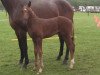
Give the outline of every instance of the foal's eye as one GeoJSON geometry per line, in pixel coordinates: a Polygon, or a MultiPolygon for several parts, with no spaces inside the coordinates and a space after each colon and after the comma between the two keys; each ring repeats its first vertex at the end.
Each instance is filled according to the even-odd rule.
{"type": "Polygon", "coordinates": [[[27,9],[24,9],[24,11],[27,11],[27,9]]]}
{"type": "Polygon", "coordinates": [[[24,12],[27,12],[27,9],[25,7],[24,12]]]}
{"type": "Polygon", "coordinates": [[[22,12],[23,13],[27,12],[27,9],[23,9],[22,12]]]}

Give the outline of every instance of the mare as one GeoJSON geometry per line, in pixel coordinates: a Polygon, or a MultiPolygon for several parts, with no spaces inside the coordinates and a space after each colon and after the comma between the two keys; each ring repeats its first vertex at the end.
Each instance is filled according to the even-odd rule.
{"type": "MultiPolygon", "coordinates": [[[[27,50],[28,49],[27,44],[27,37],[26,33],[27,33],[26,26],[23,22],[22,24],[22,18],[21,20],[22,14],[21,10],[23,6],[24,5],[28,2],[30,1],[32,2],[32,6],[31,6],[33,10],[36,14],[38,17],[43,18],[50,18],[57,17],[58,15],[67,17],[68,18],[73,21],[73,15],[74,13],[71,5],[65,0],[1,0],[2,3],[4,7],[8,13],[9,17],[9,21],[12,28],[13,28],[18,39],[19,46],[20,50],[20,59],[19,63],[23,65],[23,67],[27,67],[27,65],[29,62],[27,50]],[[24,58],[25,60],[24,66],[23,64],[24,58]]],[[[63,54],[64,39],[63,41],[62,37],[58,38],[60,39],[60,49],[59,54],[57,58],[57,60],[59,60],[63,54]]],[[[66,54],[63,62],[66,63],[68,59],[69,54],[69,50],[67,47],[66,52],[66,54]]],[[[74,35],[73,36],[74,38],[74,35]]]]}
{"type": "Polygon", "coordinates": [[[72,21],[65,17],[60,16],[53,18],[46,19],[40,18],[37,16],[31,8],[31,2],[29,2],[28,5],[24,6],[22,10],[23,15],[22,18],[23,19],[22,22],[26,23],[28,33],[32,39],[33,43],[34,43],[34,47],[35,63],[35,67],[37,71],[37,74],[41,73],[43,68],[43,59],[42,42],[44,38],[46,38],[50,37],[56,34],[58,34],[59,37],[63,37],[62,38],[65,42],[66,46],[69,48],[71,61],[70,62],[70,68],[72,69],[74,65],[74,49],[75,51],[74,41],[72,39],[72,32],[73,30],[72,21]]]}

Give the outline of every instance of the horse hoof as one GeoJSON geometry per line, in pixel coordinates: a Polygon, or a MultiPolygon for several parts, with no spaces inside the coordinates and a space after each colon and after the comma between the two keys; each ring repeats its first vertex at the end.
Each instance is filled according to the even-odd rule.
{"type": "Polygon", "coordinates": [[[61,60],[61,57],[58,56],[56,60],[61,60]]]}
{"type": "Polygon", "coordinates": [[[41,69],[43,68],[40,68],[37,73],[37,74],[41,74],[43,70],[41,69]]]}
{"type": "Polygon", "coordinates": [[[27,65],[25,63],[23,66],[24,69],[27,69],[27,65]]]}
{"type": "Polygon", "coordinates": [[[24,70],[23,69],[23,65],[20,65],[20,71],[24,70]]]}
{"type": "Polygon", "coordinates": [[[70,64],[69,68],[72,69],[73,69],[75,62],[74,63],[74,58],[73,58],[70,63],[70,64]]]}
{"type": "Polygon", "coordinates": [[[73,68],[73,66],[70,66],[69,69],[72,70],[73,68]]]}
{"type": "Polygon", "coordinates": [[[33,71],[36,71],[36,67],[33,67],[33,71]]]}
{"type": "Polygon", "coordinates": [[[72,70],[74,66],[74,64],[72,64],[68,67],[72,70]]]}
{"type": "Polygon", "coordinates": [[[23,68],[23,63],[20,63],[18,64],[21,69],[23,68]]]}
{"type": "Polygon", "coordinates": [[[42,68],[40,68],[39,71],[39,73],[42,73],[42,68]]]}
{"type": "Polygon", "coordinates": [[[74,70],[74,66],[72,65],[70,65],[69,68],[69,70],[74,70]]]}
{"type": "Polygon", "coordinates": [[[65,59],[63,62],[64,65],[67,65],[68,63],[67,59],[66,61],[65,59]]]}
{"type": "Polygon", "coordinates": [[[38,72],[37,72],[37,75],[41,74],[38,72]]]}
{"type": "Polygon", "coordinates": [[[19,64],[23,64],[23,60],[21,58],[19,61],[19,64]]]}

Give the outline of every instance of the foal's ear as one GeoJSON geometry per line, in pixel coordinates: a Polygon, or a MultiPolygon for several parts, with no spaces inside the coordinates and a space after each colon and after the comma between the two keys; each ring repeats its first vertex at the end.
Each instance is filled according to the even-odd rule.
{"type": "Polygon", "coordinates": [[[29,7],[31,7],[31,1],[29,1],[28,6],[29,7]]]}

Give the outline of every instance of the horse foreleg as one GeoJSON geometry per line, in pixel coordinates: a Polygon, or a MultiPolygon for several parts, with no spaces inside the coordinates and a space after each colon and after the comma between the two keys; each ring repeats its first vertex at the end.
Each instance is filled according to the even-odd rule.
{"type": "Polygon", "coordinates": [[[38,38],[34,40],[33,38],[34,45],[34,49],[35,59],[35,69],[37,70],[37,74],[41,73],[43,68],[43,62],[42,49],[42,39],[38,38]]]}
{"type": "Polygon", "coordinates": [[[75,47],[74,42],[71,37],[72,36],[67,36],[66,41],[66,46],[67,44],[69,51],[70,49],[70,69],[74,69],[73,68],[75,62],[74,61],[74,55],[75,47]]]}
{"type": "Polygon", "coordinates": [[[40,43],[39,48],[40,46],[39,53],[39,65],[40,63],[39,73],[41,73],[44,66],[43,63],[43,58],[42,53],[43,55],[42,48],[42,41],[40,41],[40,43]]]}
{"type": "Polygon", "coordinates": [[[27,37],[26,32],[22,31],[15,31],[15,32],[17,36],[20,50],[21,55],[20,53],[20,59],[19,63],[22,64],[23,64],[23,61],[25,57],[25,62],[23,66],[25,68],[27,68],[27,65],[29,62],[27,51],[27,37]]]}

